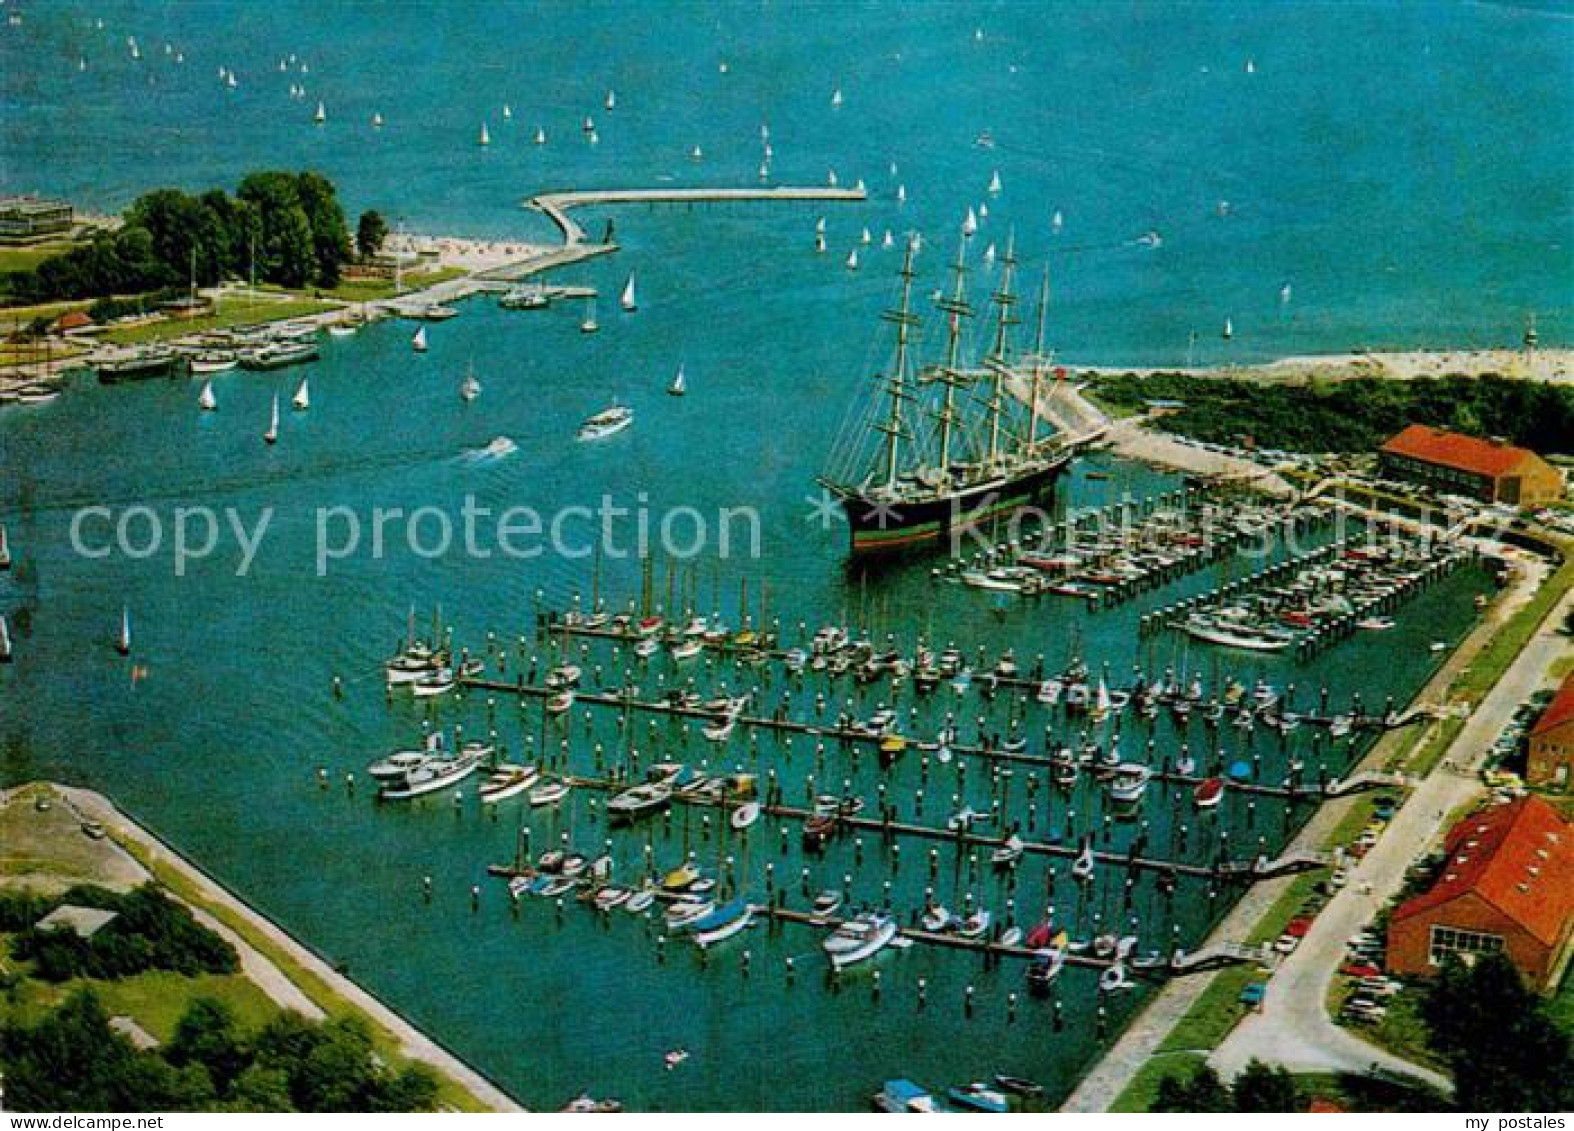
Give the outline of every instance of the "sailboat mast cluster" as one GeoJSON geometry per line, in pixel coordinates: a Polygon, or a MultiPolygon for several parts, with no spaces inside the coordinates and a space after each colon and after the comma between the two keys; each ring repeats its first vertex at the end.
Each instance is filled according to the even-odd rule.
{"type": "Polygon", "coordinates": [[[968,233],[965,228],[952,266],[949,289],[935,298],[932,306],[944,320],[944,347],[938,364],[915,367],[914,356],[922,336],[922,320],[911,304],[918,244],[910,240],[902,262],[898,305],[881,316],[896,327],[894,359],[875,384],[881,399],[819,481],[844,504],[855,554],[938,541],[959,527],[1015,511],[1043,499],[1074,451],[1041,434],[1045,321],[1048,298],[1047,268],[1038,313],[1038,335],[1027,375],[1020,372],[1013,351],[1013,332],[1020,321],[1013,284],[1017,266],[1014,241],[1007,243],[997,289],[989,296],[994,315],[983,357],[973,365],[964,360],[966,330],[975,313],[967,298],[968,233]]]}

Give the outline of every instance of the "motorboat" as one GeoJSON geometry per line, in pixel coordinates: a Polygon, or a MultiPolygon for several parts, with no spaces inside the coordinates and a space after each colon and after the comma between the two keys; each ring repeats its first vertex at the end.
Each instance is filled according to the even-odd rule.
{"type": "Polygon", "coordinates": [[[632,914],[641,914],[652,906],[656,897],[655,892],[648,889],[632,892],[623,905],[623,909],[632,914]]]}
{"type": "Polygon", "coordinates": [[[479,788],[478,797],[483,804],[497,803],[520,794],[531,788],[540,778],[540,770],[537,766],[506,763],[497,766],[479,788]]]}
{"type": "Polygon", "coordinates": [[[975,939],[981,938],[988,932],[992,918],[991,911],[980,909],[971,914],[957,926],[957,933],[964,938],[975,939]]]}
{"type": "Polygon", "coordinates": [[[528,794],[528,801],[532,807],[544,807],[558,803],[568,795],[571,787],[565,782],[560,780],[543,782],[531,789],[528,794]]]}
{"type": "Polygon", "coordinates": [[[1118,768],[1108,787],[1111,798],[1116,802],[1131,803],[1140,800],[1144,793],[1152,776],[1151,770],[1145,765],[1138,763],[1123,763],[1118,768]]]}
{"type": "Polygon", "coordinates": [[[674,788],[668,781],[648,781],[614,795],[606,804],[606,811],[610,820],[632,821],[665,808],[670,804],[674,788]]]}
{"type": "Polygon", "coordinates": [[[976,1082],[947,1089],[947,1099],[956,1106],[973,1112],[992,1113],[1006,1113],[1010,1110],[1007,1098],[1002,1092],[981,1083],[976,1082]]]}
{"type": "Polygon", "coordinates": [[[931,904],[925,908],[920,920],[922,927],[932,933],[941,933],[951,929],[957,924],[954,915],[946,908],[937,904],[931,904]]]}
{"type": "Polygon", "coordinates": [[[991,864],[998,868],[1009,868],[1015,865],[1022,857],[1025,847],[1021,837],[1013,833],[997,848],[992,851],[990,856],[991,864]]]}
{"type": "Polygon", "coordinates": [[[876,1110],[886,1113],[937,1113],[943,1111],[943,1107],[928,1090],[910,1080],[904,1079],[886,1080],[880,1092],[876,1093],[872,1099],[872,1103],[876,1110]]]}
{"type": "Polygon", "coordinates": [[[709,913],[692,922],[690,928],[695,944],[703,948],[711,946],[730,938],[747,928],[753,920],[754,908],[746,899],[737,898],[715,908],[709,913]]]}
{"type": "Polygon", "coordinates": [[[579,428],[577,438],[582,441],[593,441],[607,438],[630,427],[634,420],[634,413],[630,407],[614,404],[586,419],[579,428]]]}
{"type": "Polygon", "coordinates": [[[1225,779],[1221,777],[1209,777],[1197,785],[1193,792],[1193,802],[1198,809],[1209,809],[1218,806],[1222,800],[1226,787],[1225,779]]]}
{"type": "Polygon", "coordinates": [[[841,906],[843,899],[841,892],[833,890],[827,890],[819,893],[815,898],[812,905],[812,916],[817,921],[823,922],[835,913],[841,906]]]}
{"type": "Polygon", "coordinates": [[[757,802],[751,801],[745,803],[732,811],[729,820],[732,827],[736,830],[746,829],[756,822],[761,814],[761,805],[757,802]]]}
{"type": "Polygon", "coordinates": [[[423,762],[444,755],[442,733],[429,734],[422,749],[397,751],[371,763],[364,771],[376,782],[381,783],[397,781],[423,762]]]}
{"type": "Polygon", "coordinates": [[[664,914],[664,923],[669,930],[675,933],[679,933],[692,927],[696,923],[710,915],[716,908],[714,901],[707,899],[683,899],[669,904],[664,914]]]}
{"type": "Polygon", "coordinates": [[[390,780],[383,785],[379,795],[386,800],[407,800],[444,789],[466,779],[478,770],[482,760],[476,753],[463,751],[453,756],[429,758],[410,768],[402,777],[390,780]]]}
{"type": "Polygon", "coordinates": [[[872,957],[891,943],[897,936],[899,929],[897,922],[891,915],[875,912],[865,912],[841,924],[823,941],[822,946],[834,969],[844,969],[872,957]]]}

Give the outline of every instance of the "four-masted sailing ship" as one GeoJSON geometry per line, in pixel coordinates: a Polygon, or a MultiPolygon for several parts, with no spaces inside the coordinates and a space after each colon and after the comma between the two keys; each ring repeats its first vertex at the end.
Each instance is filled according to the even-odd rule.
{"type": "Polygon", "coordinates": [[[916,243],[910,240],[901,267],[900,307],[881,316],[896,327],[895,357],[889,370],[876,376],[873,398],[839,440],[819,482],[841,502],[848,520],[853,554],[900,549],[944,539],[954,531],[1011,514],[1045,499],[1075,450],[1057,438],[1040,411],[1046,359],[1043,337],[1049,289],[1047,268],[1038,313],[1038,337],[1033,354],[1013,361],[1011,335],[1018,320],[1012,282],[1017,260],[1010,246],[1005,253],[999,289],[990,298],[994,309],[991,342],[979,365],[967,366],[962,357],[964,327],[975,314],[966,297],[965,231],[953,266],[951,292],[937,294],[933,305],[946,319],[945,350],[938,364],[915,365],[915,340],[923,324],[911,305],[916,243]]]}

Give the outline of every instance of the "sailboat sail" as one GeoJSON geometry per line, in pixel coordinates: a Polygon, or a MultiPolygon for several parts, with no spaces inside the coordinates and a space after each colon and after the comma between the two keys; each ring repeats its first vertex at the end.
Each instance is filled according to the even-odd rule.
{"type": "Polygon", "coordinates": [[[425,325],[417,329],[412,339],[412,346],[415,351],[420,352],[425,352],[428,348],[428,344],[425,325]]]}
{"type": "Polygon", "coordinates": [[[116,651],[122,655],[127,655],[131,652],[132,641],[129,608],[123,607],[120,630],[115,643],[116,651]]]}
{"type": "Polygon", "coordinates": [[[303,378],[292,400],[292,405],[296,411],[306,411],[310,406],[310,396],[307,378],[303,378]]]}
{"type": "Polygon", "coordinates": [[[279,399],[276,393],[273,399],[269,427],[263,436],[264,441],[269,444],[275,443],[279,433],[279,399]]]}
{"type": "Polygon", "coordinates": [[[686,385],[684,367],[680,364],[675,376],[668,389],[669,394],[676,396],[681,396],[685,394],[686,390],[686,385]]]}
{"type": "Polygon", "coordinates": [[[637,309],[637,304],[635,288],[635,280],[632,272],[628,277],[620,298],[622,309],[631,313],[637,309]]]}
{"type": "Polygon", "coordinates": [[[199,407],[204,411],[214,411],[218,405],[211,380],[204,385],[199,397],[199,407]]]}

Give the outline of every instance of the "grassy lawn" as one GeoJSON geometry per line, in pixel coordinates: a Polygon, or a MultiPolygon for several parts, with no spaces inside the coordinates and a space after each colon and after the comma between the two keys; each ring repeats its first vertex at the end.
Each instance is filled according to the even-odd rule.
{"type": "Polygon", "coordinates": [[[213,315],[196,318],[160,321],[106,332],[100,337],[103,341],[124,345],[130,345],[167,340],[201,332],[238,325],[285,320],[320,313],[337,307],[339,303],[310,299],[290,299],[262,302],[239,299],[222,299],[213,315]]]}
{"type": "Polygon", "coordinates": [[[71,249],[75,244],[51,242],[32,245],[25,247],[8,247],[0,248],[0,272],[30,271],[46,260],[57,256],[71,249]]]}
{"type": "Polygon", "coordinates": [[[1195,1054],[1180,1054],[1168,1056],[1156,1056],[1145,1063],[1109,1109],[1113,1113],[1145,1113],[1150,1111],[1161,1082],[1166,1078],[1188,1076],[1205,1062],[1205,1057],[1195,1054]]]}
{"type": "Polygon", "coordinates": [[[111,1016],[128,1016],[162,1043],[170,1039],[181,1016],[193,1001],[203,997],[220,1000],[231,1008],[241,1026],[252,1031],[259,1028],[279,1012],[275,1005],[258,986],[241,974],[224,975],[206,974],[190,977],[167,971],[151,971],[128,978],[115,980],[75,979],[57,984],[25,978],[16,985],[1,1008],[8,1017],[30,1024],[81,988],[91,989],[111,1016]]]}
{"type": "MultiPolygon", "coordinates": [[[[356,1015],[365,1021],[377,1052],[386,1061],[396,1066],[406,1063],[392,1034],[341,995],[314,973],[296,961],[290,953],[253,927],[250,921],[224,905],[213,902],[184,875],[162,860],[153,858],[137,844],[124,841],[123,846],[151,872],[157,880],[183,901],[203,909],[222,922],[273,963],[292,982],[327,1013],[333,1016],[356,1015]]],[[[439,1082],[438,1104],[464,1111],[480,1112],[490,1110],[457,1082],[440,1072],[434,1072],[439,1082]]]]}
{"type": "MultiPolygon", "coordinates": [[[[392,298],[395,294],[393,279],[355,279],[342,281],[339,286],[323,292],[327,296],[350,302],[368,302],[392,298]]],[[[460,268],[449,267],[422,273],[405,275],[402,280],[404,292],[422,289],[463,276],[466,272],[460,268]]]]}

